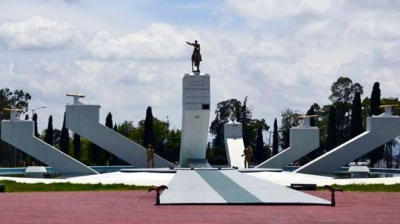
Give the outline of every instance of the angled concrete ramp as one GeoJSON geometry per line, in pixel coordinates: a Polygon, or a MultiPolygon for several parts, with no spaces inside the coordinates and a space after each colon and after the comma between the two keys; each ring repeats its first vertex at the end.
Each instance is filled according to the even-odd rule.
{"type": "MultiPolygon", "coordinates": [[[[100,105],[86,105],[82,103],[74,97],[74,105],[66,105],[66,127],[70,130],[82,136],[107,151],[134,166],[140,168],[147,167],[147,150],[143,147],[111,129],[99,123],[99,115],[100,105]]],[[[174,165],[166,160],[157,155],[154,156],[155,167],[169,167],[174,165]]]]}
{"type": "Polygon", "coordinates": [[[21,120],[15,116],[11,116],[11,120],[6,120],[1,122],[1,139],[22,151],[30,155],[55,169],[62,174],[83,175],[97,174],[99,173],[82,163],[50,145],[35,137],[34,134],[34,122],[21,120]]]}
{"type": "Polygon", "coordinates": [[[329,201],[310,195],[254,177],[241,173],[236,170],[225,170],[201,169],[199,170],[178,170],[174,177],[168,185],[168,189],[161,194],[160,200],[161,204],[179,205],[182,204],[258,204],[295,205],[330,205],[329,201]]]}
{"type": "Polygon", "coordinates": [[[391,111],[386,108],[386,112],[380,116],[367,118],[367,130],[363,133],[324,154],[294,171],[297,173],[301,173],[323,175],[332,175],[333,172],[342,166],[347,164],[364,155],[378,147],[386,143],[400,135],[400,117],[391,115],[391,111]]]}
{"type": "Polygon", "coordinates": [[[278,154],[274,156],[257,166],[256,168],[276,168],[281,169],[286,166],[295,161],[306,155],[319,147],[319,141],[320,143],[319,134],[319,129],[316,127],[310,127],[310,117],[304,117],[304,121],[302,125],[290,129],[290,147],[282,151],[278,154]]]}
{"type": "Polygon", "coordinates": [[[244,168],[244,157],[242,157],[245,148],[243,139],[242,134],[242,124],[236,121],[232,121],[228,120],[230,121],[224,125],[224,138],[225,142],[226,150],[228,165],[229,167],[233,167],[244,168]]]}

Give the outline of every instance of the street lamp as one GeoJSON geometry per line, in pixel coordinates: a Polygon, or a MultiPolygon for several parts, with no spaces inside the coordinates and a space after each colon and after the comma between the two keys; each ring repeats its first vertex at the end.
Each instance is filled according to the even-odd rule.
{"type": "Polygon", "coordinates": [[[32,118],[36,110],[42,109],[47,107],[43,106],[40,106],[40,107],[33,109],[31,109],[32,113],[32,118]]]}

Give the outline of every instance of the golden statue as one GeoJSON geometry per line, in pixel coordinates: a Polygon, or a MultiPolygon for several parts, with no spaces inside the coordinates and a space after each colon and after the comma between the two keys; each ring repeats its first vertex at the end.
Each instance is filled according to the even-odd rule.
{"type": "Polygon", "coordinates": [[[150,168],[150,164],[153,169],[154,167],[154,149],[152,145],[150,144],[149,143],[147,150],[147,168],[150,168]]]}
{"type": "Polygon", "coordinates": [[[241,155],[245,157],[244,160],[244,164],[245,168],[249,168],[250,162],[251,162],[251,158],[253,153],[253,151],[251,147],[252,146],[249,146],[245,148],[243,152],[245,154],[241,155]]]}

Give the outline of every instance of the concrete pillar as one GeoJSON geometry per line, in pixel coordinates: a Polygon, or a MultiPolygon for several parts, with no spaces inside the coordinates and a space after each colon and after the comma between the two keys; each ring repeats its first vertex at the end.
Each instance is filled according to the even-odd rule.
{"type": "Polygon", "coordinates": [[[319,147],[319,129],[316,127],[310,127],[310,120],[311,116],[303,116],[304,122],[300,126],[296,127],[290,129],[290,147],[286,149],[257,166],[257,168],[274,168],[281,169],[286,166],[295,161],[306,155],[319,147]]]}
{"type": "Polygon", "coordinates": [[[210,110],[210,76],[207,74],[193,73],[195,75],[187,74],[183,77],[183,105],[181,138],[180,159],[180,167],[188,167],[190,164],[189,160],[194,161],[200,164],[197,166],[210,166],[206,160],[206,148],[209,124],[210,110]]]}

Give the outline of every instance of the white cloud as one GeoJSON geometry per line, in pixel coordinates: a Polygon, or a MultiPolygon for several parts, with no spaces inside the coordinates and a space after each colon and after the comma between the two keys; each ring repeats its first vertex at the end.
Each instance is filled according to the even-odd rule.
{"type": "Polygon", "coordinates": [[[363,13],[356,13],[350,21],[344,33],[348,36],[353,37],[369,37],[375,39],[391,39],[400,38],[400,15],[398,11],[394,13],[390,13],[379,11],[377,12],[370,11],[363,13]]]}
{"type": "Polygon", "coordinates": [[[346,76],[352,79],[353,82],[358,82],[364,86],[364,96],[368,96],[370,95],[373,83],[377,81],[381,83],[381,89],[382,97],[399,97],[398,90],[398,72],[400,69],[400,58],[398,55],[400,48],[400,44],[378,44],[366,53],[357,54],[352,60],[340,66],[337,72],[336,76],[346,76]]]}
{"type": "Polygon", "coordinates": [[[62,49],[81,44],[84,38],[80,31],[72,24],[66,21],[54,21],[38,15],[35,15],[24,21],[12,22],[5,22],[0,27],[0,49],[9,50],[39,50],[62,49]]]}
{"type": "Polygon", "coordinates": [[[148,27],[121,37],[112,37],[110,33],[106,31],[102,31],[96,34],[88,45],[88,49],[94,58],[105,60],[128,59],[138,59],[165,60],[182,58],[186,51],[185,41],[194,39],[199,36],[197,33],[189,29],[183,30],[178,30],[169,24],[161,23],[153,23],[148,27]]]}

